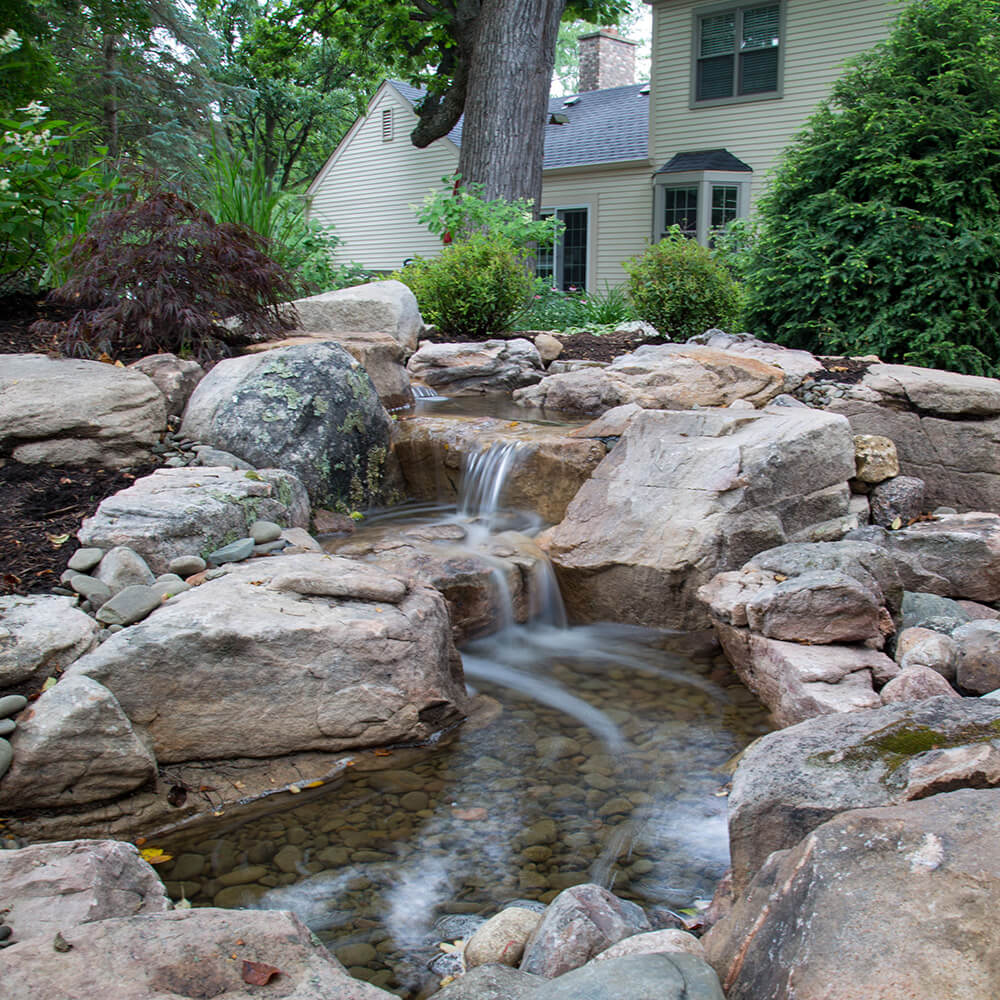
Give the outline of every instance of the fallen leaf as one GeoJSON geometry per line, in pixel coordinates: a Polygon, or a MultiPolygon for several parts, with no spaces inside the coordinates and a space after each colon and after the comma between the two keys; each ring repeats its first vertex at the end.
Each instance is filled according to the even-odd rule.
{"type": "Polygon", "coordinates": [[[391,755],[392,751],[388,749],[384,749],[378,748],[373,751],[374,755],[380,757],[386,757],[391,755]]]}
{"type": "Polygon", "coordinates": [[[44,683],[42,689],[43,692],[48,690],[55,686],[57,682],[57,678],[53,677],[48,677],[44,683]]]}
{"type": "Polygon", "coordinates": [[[244,982],[250,985],[257,985],[262,986],[268,984],[271,978],[281,974],[279,969],[269,964],[244,960],[242,970],[242,978],[244,982]]]}
{"type": "Polygon", "coordinates": [[[53,947],[55,951],[62,953],[68,952],[72,949],[73,945],[66,941],[61,932],[57,932],[53,941],[53,947]]]}
{"type": "Polygon", "coordinates": [[[68,485],[73,483],[72,479],[68,477],[61,477],[58,482],[62,485],[68,485]]]}
{"type": "Polygon", "coordinates": [[[137,847],[142,847],[147,841],[145,837],[139,837],[136,838],[134,842],[137,847]]]}
{"type": "Polygon", "coordinates": [[[456,818],[467,821],[479,821],[487,819],[488,815],[487,810],[482,807],[473,807],[468,809],[452,808],[452,815],[456,818]]]}
{"type": "Polygon", "coordinates": [[[463,953],[466,945],[465,939],[458,939],[452,942],[439,942],[438,946],[441,951],[447,954],[456,953],[463,953]]]}
{"type": "Polygon", "coordinates": [[[239,946],[244,946],[245,944],[245,940],[243,939],[237,939],[236,943],[238,947],[239,946]]]}
{"type": "Polygon", "coordinates": [[[304,785],[305,788],[312,788],[321,787],[324,785],[324,781],[320,780],[315,780],[304,785]]]}
{"type": "Polygon", "coordinates": [[[778,582],[785,582],[788,578],[787,576],[779,573],[774,573],[774,579],[778,582]]]}
{"type": "Polygon", "coordinates": [[[899,530],[902,526],[902,521],[901,517],[897,517],[890,523],[890,530],[899,530]]]}
{"type": "Polygon", "coordinates": [[[173,860],[173,856],[165,853],[162,849],[153,847],[151,848],[145,848],[140,851],[142,858],[150,864],[155,865],[164,863],[173,860]]]}
{"type": "Polygon", "coordinates": [[[70,534],[53,535],[46,532],[46,536],[50,543],[55,547],[60,547],[68,541],[70,537],[70,534]]]}

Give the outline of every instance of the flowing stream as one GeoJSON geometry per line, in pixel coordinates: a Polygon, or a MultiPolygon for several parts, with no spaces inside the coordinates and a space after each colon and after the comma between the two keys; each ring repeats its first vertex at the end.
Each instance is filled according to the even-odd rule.
{"type": "MultiPolygon", "coordinates": [[[[466,676],[482,707],[469,721],[428,750],[387,756],[384,770],[365,772],[320,798],[213,833],[174,838],[162,845],[175,859],[161,870],[173,895],[193,904],[293,909],[356,975],[409,999],[426,995],[455,962],[438,943],[464,937],[484,918],[515,898],[544,904],[566,887],[591,880],[643,905],[656,923],[708,896],[728,865],[725,798],[731,758],[767,728],[764,713],[721,658],[691,656],[685,636],[610,624],[567,627],[552,567],[544,565],[534,620],[519,626],[508,613],[497,632],[461,648],[466,676]]],[[[458,507],[414,503],[372,518],[366,531],[385,532],[410,523],[462,523],[473,548],[511,514],[502,508],[503,478],[518,459],[517,446],[504,444],[484,452],[467,465],[458,507]]],[[[538,531],[539,519],[521,515],[520,530],[538,531]]]]}

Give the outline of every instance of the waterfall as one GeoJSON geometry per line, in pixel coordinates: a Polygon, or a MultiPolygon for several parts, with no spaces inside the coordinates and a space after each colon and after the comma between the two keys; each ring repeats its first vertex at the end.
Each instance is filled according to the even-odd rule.
{"type": "Polygon", "coordinates": [[[484,518],[489,522],[497,512],[508,476],[515,463],[518,452],[522,446],[520,442],[497,442],[486,449],[467,458],[458,499],[458,511],[462,516],[484,518]]]}
{"type": "Polygon", "coordinates": [[[421,399],[428,400],[438,400],[446,398],[439,394],[431,387],[417,383],[411,383],[411,388],[414,399],[417,400],[421,399]]]}

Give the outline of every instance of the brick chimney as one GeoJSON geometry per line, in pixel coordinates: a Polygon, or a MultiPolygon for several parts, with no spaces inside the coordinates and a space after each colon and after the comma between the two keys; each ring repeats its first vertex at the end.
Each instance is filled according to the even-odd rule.
{"type": "Polygon", "coordinates": [[[630,85],[635,82],[635,54],[637,43],[620,37],[615,29],[603,29],[590,34],[579,36],[579,92],[584,92],[630,85]]]}

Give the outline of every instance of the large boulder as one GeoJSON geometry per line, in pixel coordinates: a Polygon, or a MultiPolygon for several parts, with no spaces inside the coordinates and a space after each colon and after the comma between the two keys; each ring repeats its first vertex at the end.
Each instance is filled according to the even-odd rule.
{"type": "Polygon", "coordinates": [[[62,929],[57,951],[51,937],[34,938],[0,952],[1,989],[10,997],[54,1000],[99,995],[102,1000],[137,1000],[224,997],[228,1000],[249,1000],[265,995],[301,1000],[391,1000],[395,995],[354,979],[294,914],[285,911],[196,909],[100,920],[62,929]],[[259,963],[273,968],[276,978],[255,967],[259,963]],[[264,972],[262,979],[247,978],[264,972]]]}
{"type": "Polygon", "coordinates": [[[335,750],[423,740],[461,718],[467,703],[460,660],[453,646],[445,601],[437,591],[352,560],[320,554],[301,554],[233,564],[227,573],[173,598],[145,620],[113,636],[66,672],[98,680],[113,692],[133,725],[150,743],[160,763],[242,757],[271,757],[305,750],[335,750]]]}
{"type": "Polygon", "coordinates": [[[537,1000],[725,1000],[716,973],[703,959],[687,954],[668,954],[660,953],[625,956],[598,963],[590,963],[559,977],[537,991],[537,1000]]]}
{"type": "Polygon", "coordinates": [[[849,536],[882,546],[896,563],[904,587],[908,590],[979,601],[994,601],[1000,599],[1000,516],[988,513],[968,513],[937,516],[893,531],[873,525],[851,532],[849,536]]]}
{"type": "Polygon", "coordinates": [[[313,505],[357,509],[388,499],[387,469],[390,465],[391,422],[365,370],[340,346],[331,342],[316,342],[223,361],[216,365],[196,389],[185,412],[182,433],[230,453],[258,467],[279,467],[295,474],[306,487],[313,505]]]}
{"type": "Polygon", "coordinates": [[[362,365],[370,377],[384,407],[388,410],[401,409],[413,404],[413,396],[409,377],[405,368],[405,361],[408,353],[398,341],[388,333],[376,332],[321,332],[307,333],[300,331],[292,331],[289,336],[279,341],[264,342],[249,346],[247,353],[254,353],[321,341],[333,341],[341,346],[362,365]]]}
{"type": "Polygon", "coordinates": [[[517,391],[513,396],[518,403],[578,414],[597,415],[617,406],[634,402],[643,408],[677,410],[708,406],[726,407],[738,399],[762,406],[785,389],[785,375],[780,369],[751,357],[737,355],[698,345],[665,344],[643,346],[630,354],[619,356],[608,367],[549,375],[536,386],[517,391]]]}
{"type": "Polygon", "coordinates": [[[141,786],[156,776],[156,763],[149,750],[139,739],[111,691],[91,678],[69,672],[17,718],[18,726],[11,738],[14,755],[10,770],[0,780],[0,808],[7,810],[71,807],[117,797],[141,786]]]}
{"type": "Polygon", "coordinates": [[[197,361],[190,359],[182,359],[170,352],[146,356],[128,367],[146,375],[157,385],[164,397],[168,415],[180,416],[196,386],[205,375],[205,371],[197,361]]]}
{"type": "Polygon", "coordinates": [[[860,384],[846,388],[842,397],[830,400],[829,409],[847,416],[855,433],[885,436],[895,443],[902,473],[925,481],[927,507],[949,505],[963,511],[1000,511],[1000,380],[904,365],[871,365],[860,384]]]}
{"type": "Polygon", "coordinates": [[[457,499],[463,487],[463,472],[477,456],[481,459],[488,449],[510,445],[514,450],[507,468],[501,503],[504,508],[534,511],[552,523],[562,520],[569,503],[608,452],[600,440],[569,437],[559,429],[531,423],[484,418],[438,417],[414,417],[400,420],[394,450],[399,460],[409,495],[423,500],[457,499]]]}
{"type": "Polygon", "coordinates": [[[813,829],[795,848],[773,854],[762,867],[745,898],[705,938],[706,950],[730,1000],[874,1000],[907,1000],[932,996],[974,1000],[995,995],[1000,931],[994,916],[1000,881],[1000,790],[960,790],[901,805],[848,811],[813,829]]]}
{"type": "Polygon", "coordinates": [[[302,483],[291,473],[280,469],[240,470],[201,467],[157,469],[152,475],[138,480],[130,487],[102,501],[94,515],[84,520],[78,536],[84,545],[108,549],[124,545],[140,554],[155,573],[164,573],[174,558],[199,554],[204,557],[224,545],[248,535],[255,520],[266,520],[290,527],[306,527],[309,522],[309,501],[302,483]]]}
{"type": "Polygon", "coordinates": [[[419,350],[410,358],[407,367],[411,376],[425,384],[448,395],[474,395],[495,392],[505,393],[538,382],[543,376],[543,362],[535,346],[524,337],[508,340],[490,340],[479,343],[422,343],[419,350]]]}
{"type": "Polygon", "coordinates": [[[729,800],[729,828],[734,892],[739,897],[771,852],[794,847],[806,834],[836,814],[851,809],[894,804],[961,787],[982,787],[1000,784],[1000,752],[992,744],[1000,738],[1000,704],[988,700],[939,697],[924,701],[894,704],[876,710],[821,716],[767,735],[746,750],[735,773],[729,800]]]}
{"type": "Polygon", "coordinates": [[[389,279],[327,292],[297,300],[292,303],[298,315],[297,327],[305,332],[368,333],[385,333],[390,335],[409,353],[415,350],[424,325],[415,296],[407,286],[400,281],[389,279]]]}
{"type": "Polygon", "coordinates": [[[93,462],[114,469],[151,460],[153,447],[166,427],[166,408],[163,395],[152,380],[140,372],[98,362],[69,359],[53,359],[39,354],[6,355],[0,370],[0,457],[7,455],[21,463],[82,464],[93,462]]]}
{"type": "Polygon", "coordinates": [[[134,845],[112,840],[76,840],[30,846],[18,850],[0,851],[0,898],[13,944],[41,937],[49,947],[56,934],[76,925],[112,918],[164,912],[172,907],[165,888],[151,866],[142,859],[134,845]]]}
{"type": "Polygon", "coordinates": [[[644,411],[633,417],[619,441],[570,503],[564,520],[548,533],[547,542],[571,616],[584,620],[609,620],[682,629],[708,627],[709,615],[696,598],[697,588],[719,572],[740,567],[757,553],[783,543],[806,526],[846,514],[848,499],[847,480],[854,474],[854,446],[845,420],[806,408],[776,408],[764,412],[706,411],[684,412],[644,411]]]}
{"type": "Polygon", "coordinates": [[[58,673],[97,644],[98,625],[92,618],[75,607],[75,599],[53,595],[0,597],[0,691],[7,693],[32,693],[40,688],[47,678],[58,673]]]}

